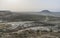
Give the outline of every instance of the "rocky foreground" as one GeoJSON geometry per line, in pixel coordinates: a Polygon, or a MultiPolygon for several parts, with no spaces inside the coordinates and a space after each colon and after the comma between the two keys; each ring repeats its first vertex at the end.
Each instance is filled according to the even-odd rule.
{"type": "Polygon", "coordinates": [[[45,32],[37,30],[38,31],[30,30],[27,30],[23,31],[19,33],[0,33],[0,38],[60,38],[60,33],[50,32],[45,32]]]}
{"type": "Polygon", "coordinates": [[[30,21],[26,21],[24,22],[14,22],[4,23],[0,23],[0,38],[60,38],[60,29],[58,29],[59,25],[49,23],[43,22],[38,22],[30,21]]]}

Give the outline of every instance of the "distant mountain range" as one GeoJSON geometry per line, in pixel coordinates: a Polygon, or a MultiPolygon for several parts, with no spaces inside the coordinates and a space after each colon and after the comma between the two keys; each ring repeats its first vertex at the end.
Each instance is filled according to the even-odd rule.
{"type": "Polygon", "coordinates": [[[37,20],[41,18],[43,18],[43,19],[45,18],[44,16],[59,17],[60,18],[60,12],[50,12],[49,10],[43,10],[39,12],[11,12],[11,11],[0,11],[0,20],[9,20],[9,21],[18,20],[18,21],[23,19],[23,20],[36,20],[37,19],[37,20]],[[37,19],[37,18],[39,18],[37,19]],[[44,18],[43,17],[44,17],[44,18]]]}
{"type": "Polygon", "coordinates": [[[14,13],[18,14],[16,13],[20,14],[18,13],[25,14],[29,14],[38,15],[42,15],[51,16],[55,16],[60,17],[60,12],[52,12],[48,10],[43,10],[39,12],[14,12],[8,11],[4,10],[6,11],[2,10],[4,11],[0,11],[0,16],[9,15],[13,13],[14,13]]]}

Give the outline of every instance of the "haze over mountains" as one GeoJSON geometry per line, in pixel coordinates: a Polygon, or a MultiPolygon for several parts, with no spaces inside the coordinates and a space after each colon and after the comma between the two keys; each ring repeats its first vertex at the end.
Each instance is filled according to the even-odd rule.
{"type": "Polygon", "coordinates": [[[3,10],[1,11],[0,12],[0,16],[3,15],[1,16],[8,15],[14,13],[19,13],[26,14],[30,14],[41,15],[50,15],[50,13],[52,17],[54,15],[57,16],[55,15],[59,16],[60,14],[60,12],[52,12],[48,10],[43,10],[39,12],[14,12],[7,10],[8,11],[4,10],[6,11],[3,10]]]}
{"type": "Polygon", "coordinates": [[[39,12],[18,12],[21,13],[28,14],[39,15],[51,16],[60,17],[60,12],[54,12],[47,10],[43,10],[39,12]]]}
{"type": "Polygon", "coordinates": [[[8,15],[13,14],[13,15],[16,14],[16,15],[20,13],[23,14],[28,14],[39,15],[51,16],[60,17],[60,12],[54,12],[47,10],[43,10],[39,12],[14,12],[10,11],[6,10],[8,11],[4,10],[6,11],[3,10],[1,11],[0,12],[0,16],[8,15]]]}

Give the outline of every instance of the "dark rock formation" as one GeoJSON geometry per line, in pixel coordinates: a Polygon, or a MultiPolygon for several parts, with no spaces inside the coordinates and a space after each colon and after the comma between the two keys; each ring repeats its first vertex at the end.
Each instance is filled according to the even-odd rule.
{"type": "Polygon", "coordinates": [[[40,12],[45,12],[50,13],[50,11],[48,10],[43,10],[40,12]]]}

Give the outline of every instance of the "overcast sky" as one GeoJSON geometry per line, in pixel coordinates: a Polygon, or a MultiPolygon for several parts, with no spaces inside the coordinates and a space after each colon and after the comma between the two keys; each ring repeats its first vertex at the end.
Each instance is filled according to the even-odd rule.
{"type": "Polygon", "coordinates": [[[35,11],[46,10],[44,9],[48,10],[55,11],[60,11],[60,0],[0,0],[0,10],[9,10],[22,11],[35,11]]]}

